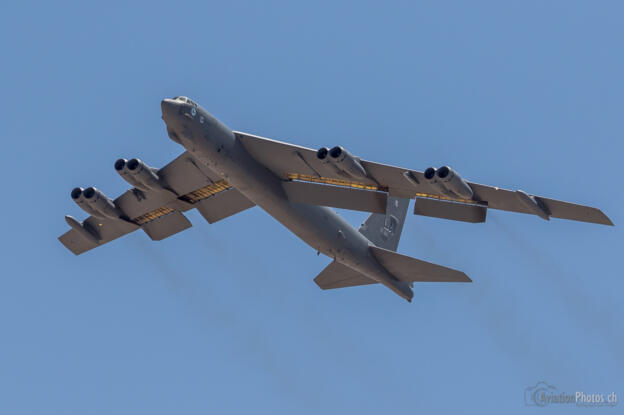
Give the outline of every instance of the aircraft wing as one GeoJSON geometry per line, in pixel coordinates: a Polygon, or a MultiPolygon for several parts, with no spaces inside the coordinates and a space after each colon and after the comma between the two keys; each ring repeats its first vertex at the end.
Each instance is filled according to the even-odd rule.
{"type": "Polygon", "coordinates": [[[77,255],[113,240],[141,228],[153,240],[161,240],[192,226],[182,212],[196,208],[209,223],[213,223],[254,206],[252,202],[187,152],[160,169],[153,169],[158,178],[159,186],[153,189],[141,190],[135,187],[125,192],[114,200],[114,205],[119,209],[120,217],[109,217],[101,215],[92,215],[80,222],[69,216],[65,219],[72,228],[59,238],[60,242],[77,255]]]}
{"type": "Polygon", "coordinates": [[[521,190],[508,190],[466,181],[449,169],[456,177],[450,191],[440,179],[426,177],[424,172],[362,160],[343,151],[341,163],[333,162],[330,157],[319,159],[316,150],[240,132],[234,132],[245,148],[255,159],[284,180],[283,187],[290,201],[372,212],[384,213],[387,195],[416,199],[414,214],[476,223],[485,221],[487,208],[537,215],[547,220],[552,217],[608,225],[613,225],[609,218],[599,209],[529,194],[521,190]],[[354,168],[349,157],[357,161],[354,168]],[[468,186],[467,190],[461,183],[468,186]]]}

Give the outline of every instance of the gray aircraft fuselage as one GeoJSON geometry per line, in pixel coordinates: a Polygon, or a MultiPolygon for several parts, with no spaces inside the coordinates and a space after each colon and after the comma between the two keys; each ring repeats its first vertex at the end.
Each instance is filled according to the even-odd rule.
{"type": "Polygon", "coordinates": [[[326,207],[289,202],[282,187],[282,180],[250,156],[242,144],[231,130],[199,106],[173,99],[166,99],[161,102],[162,117],[166,124],[168,133],[171,139],[182,145],[199,160],[207,165],[250,200],[261,208],[314,249],[386,286],[410,302],[413,294],[408,284],[398,280],[379,264],[370,251],[369,246],[373,244],[331,209],[326,207]]]}

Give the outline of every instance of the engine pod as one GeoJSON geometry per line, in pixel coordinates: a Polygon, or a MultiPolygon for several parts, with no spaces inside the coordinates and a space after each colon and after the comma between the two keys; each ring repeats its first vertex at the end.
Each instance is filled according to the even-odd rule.
{"type": "Polygon", "coordinates": [[[461,198],[469,200],[473,198],[473,191],[469,184],[464,180],[462,179],[460,175],[448,166],[443,166],[436,170],[435,175],[437,177],[438,181],[445,189],[461,198]]]}
{"type": "Polygon", "coordinates": [[[161,189],[162,187],[159,180],[159,177],[152,169],[139,159],[133,158],[126,163],[125,169],[129,174],[133,176],[145,186],[150,189],[161,189]]]}
{"type": "Polygon", "coordinates": [[[319,160],[324,163],[326,163],[330,161],[328,155],[329,157],[329,149],[325,147],[322,147],[318,149],[316,155],[319,160]]]}
{"type": "Polygon", "coordinates": [[[127,182],[132,186],[140,190],[145,191],[150,190],[134,175],[130,174],[127,168],[128,160],[121,158],[114,162],[115,171],[127,182]]]}
{"type": "Polygon", "coordinates": [[[87,206],[94,212],[94,216],[102,217],[106,217],[114,219],[120,218],[121,212],[112,200],[107,197],[101,191],[94,187],[89,187],[82,192],[82,195],[87,206]]]}
{"type": "Polygon", "coordinates": [[[87,213],[92,216],[99,216],[99,212],[92,207],[86,200],[84,196],[84,189],[81,187],[77,187],[72,190],[70,195],[72,199],[81,209],[87,213]]]}
{"type": "MultiPolygon", "coordinates": [[[[334,146],[329,152],[329,158],[339,169],[355,178],[368,179],[368,175],[366,171],[359,161],[359,158],[352,156],[347,150],[340,146],[334,146]]],[[[317,158],[319,155],[317,151],[317,158]]]]}
{"type": "Polygon", "coordinates": [[[451,197],[455,197],[455,194],[448,191],[441,183],[438,179],[436,175],[437,170],[433,167],[428,167],[424,172],[424,177],[426,182],[437,192],[443,195],[451,197]]]}

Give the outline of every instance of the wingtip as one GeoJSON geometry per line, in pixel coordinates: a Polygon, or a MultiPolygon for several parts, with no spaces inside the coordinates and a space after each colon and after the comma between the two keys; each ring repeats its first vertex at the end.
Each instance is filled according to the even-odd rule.
{"type": "Polygon", "coordinates": [[[603,212],[601,210],[597,209],[602,217],[601,219],[603,220],[598,223],[608,226],[615,226],[611,219],[603,212]]]}

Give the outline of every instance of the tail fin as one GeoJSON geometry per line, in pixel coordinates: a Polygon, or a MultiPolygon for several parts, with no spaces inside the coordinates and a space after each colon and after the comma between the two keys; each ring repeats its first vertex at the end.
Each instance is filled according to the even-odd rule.
{"type": "Polygon", "coordinates": [[[387,196],[386,214],[373,213],[367,219],[359,228],[359,232],[378,247],[393,251],[397,250],[410,199],[387,196]]]}

